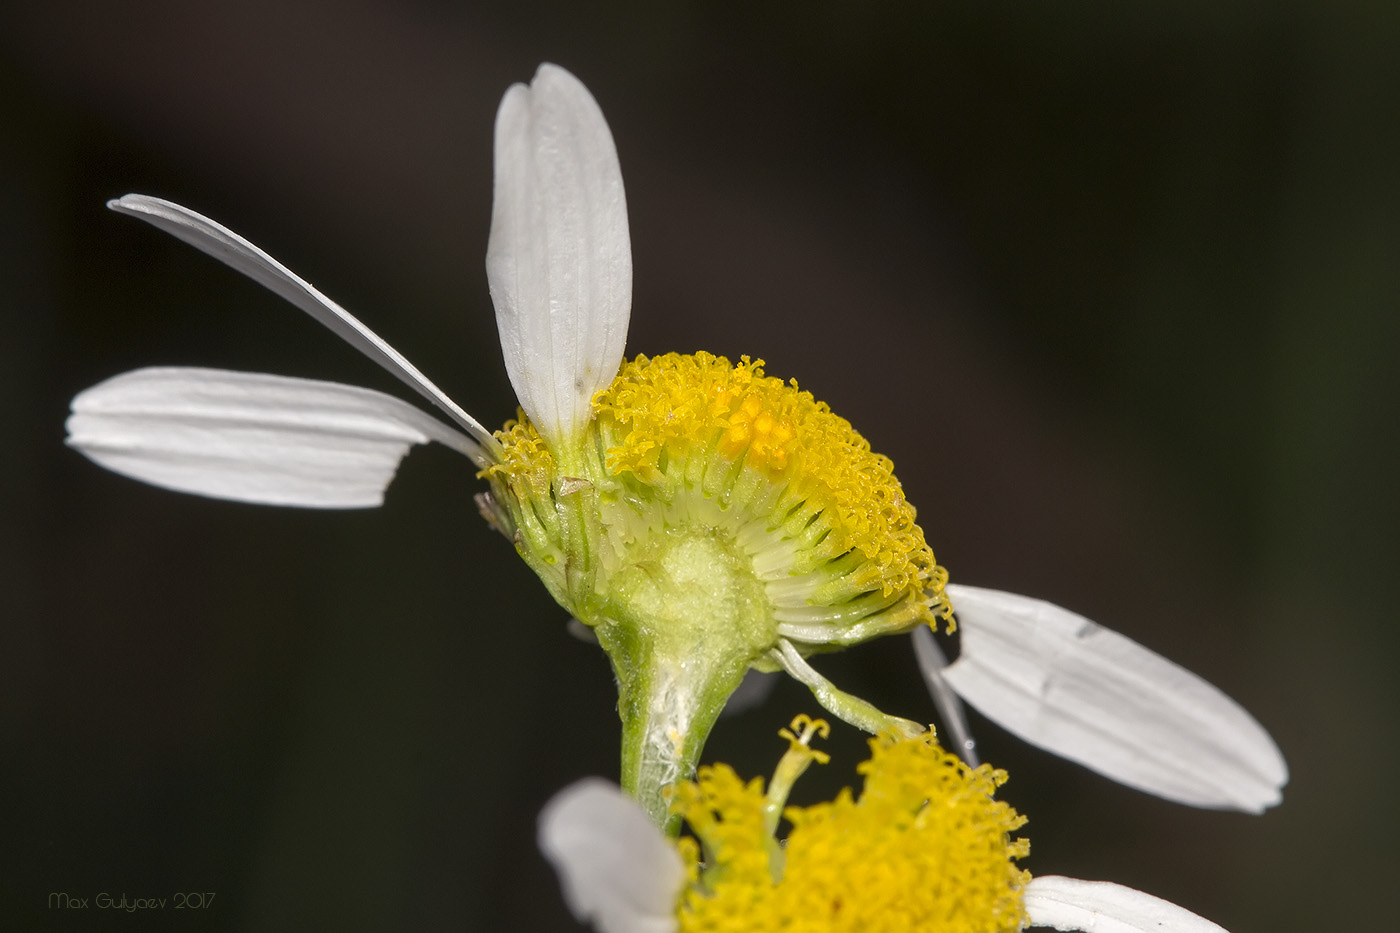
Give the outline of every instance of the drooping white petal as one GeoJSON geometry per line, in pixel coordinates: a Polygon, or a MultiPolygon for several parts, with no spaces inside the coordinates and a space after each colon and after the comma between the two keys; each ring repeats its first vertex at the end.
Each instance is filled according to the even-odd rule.
{"type": "Polygon", "coordinates": [[[216,258],[274,292],[311,316],[442,410],[494,458],[499,453],[499,444],[484,427],[457,405],[391,346],[352,315],[264,251],[236,233],[204,216],[175,203],[143,195],[129,194],[108,202],[109,209],[141,219],[216,258]]]}
{"type": "Polygon", "coordinates": [[[961,696],[989,718],[1029,742],[1088,767],[1119,782],[1164,798],[1195,806],[1259,812],[1279,802],[1288,771],[1279,750],[1265,730],[1234,701],[1206,681],[1127,638],[1053,604],[1015,594],[952,584],[946,587],[962,631],[962,654],[942,675],[961,696]]]}
{"type": "Polygon", "coordinates": [[[1093,882],[1057,876],[1034,877],[1023,891],[1023,901],[1031,926],[1052,928],[1062,931],[1087,931],[1091,933],[1227,933],[1222,927],[1170,902],[1125,886],[1107,882],[1093,882]]]}
{"type": "Polygon", "coordinates": [[[326,382],[270,375],[195,368],[147,368],[118,375],[82,392],[72,401],[67,443],[107,469],[157,486],[216,498],[254,503],[319,508],[377,507],[403,456],[413,444],[439,441],[480,462],[483,455],[477,443],[403,401],[372,390],[326,382]]]}
{"type": "Polygon", "coordinates": [[[918,664],[943,726],[947,727],[948,735],[942,742],[970,766],[976,767],[980,762],[961,699],[948,683],[944,675],[948,665],[947,657],[929,627],[921,625],[911,633],[918,664]]]}
{"type": "Polygon", "coordinates": [[[676,907],[686,877],[680,858],[636,802],[624,795],[616,785],[596,777],[577,781],[554,796],[539,817],[538,845],[559,874],[567,903],[579,921],[591,920],[601,933],[669,933],[677,928],[676,907]]]}
{"type": "Polygon", "coordinates": [[[530,86],[514,84],[503,98],[496,120],[494,205],[487,257],[488,282],[495,306],[507,372],[523,409],[549,444],[565,443],[588,421],[592,396],[615,378],[623,356],[631,305],[632,266],[626,206],[620,169],[612,137],[598,105],[582,83],[561,67],[541,64],[530,86]]]}

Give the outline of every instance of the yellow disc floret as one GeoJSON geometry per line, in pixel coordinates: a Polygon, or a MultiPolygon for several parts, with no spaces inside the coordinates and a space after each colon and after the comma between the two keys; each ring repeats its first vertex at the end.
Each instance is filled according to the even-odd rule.
{"type": "Polygon", "coordinates": [[[742,357],[738,363],[703,352],[691,355],[640,356],[624,363],[615,381],[593,398],[593,416],[577,451],[551,451],[524,415],[496,434],[504,450],[501,462],[485,471],[495,487],[495,500],[486,504],[488,518],[515,535],[522,554],[539,570],[569,560],[568,579],[546,580],[564,604],[588,625],[591,595],[604,595],[618,569],[656,558],[654,543],[679,533],[718,537],[751,566],[753,578],[765,588],[771,617],[783,636],[805,648],[851,644],[925,623],[952,622],[944,591],[946,572],[937,564],[888,458],[875,453],[849,423],[795,384],[764,375],[762,362],[742,357]]]}
{"type": "Polygon", "coordinates": [[[856,550],[865,556],[884,596],[913,587],[941,590],[942,575],[887,457],[873,453],[868,442],[825,404],[791,383],[763,375],[762,362],[743,357],[737,364],[704,352],[692,355],[640,356],[624,365],[615,382],[593,400],[609,470],[630,474],[640,483],[663,490],[681,478],[724,496],[725,491],[756,496],[745,504],[766,508],[774,526],[815,522],[822,539],[810,558],[832,559],[856,550]],[[686,465],[679,476],[672,462],[686,465]]]}
{"type": "Polygon", "coordinates": [[[859,798],[844,790],[831,802],[785,809],[783,816],[793,825],[784,847],[777,849],[763,823],[764,792],[759,779],[743,784],[726,764],[701,769],[696,781],[678,787],[672,805],[690,825],[703,846],[704,867],[696,843],[684,840],[678,844],[693,879],[679,906],[679,929],[685,933],[743,933],[765,931],[997,933],[1020,930],[1025,920],[1020,893],[1030,876],[1012,863],[1028,854],[1028,841],[1009,836],[1026,820],[992,795],[1007,775],[986,765],[972,769],[938,746],[931,732],[912,739],[871,739],[871,758],[858,768],[865,781],[859,798]]]}

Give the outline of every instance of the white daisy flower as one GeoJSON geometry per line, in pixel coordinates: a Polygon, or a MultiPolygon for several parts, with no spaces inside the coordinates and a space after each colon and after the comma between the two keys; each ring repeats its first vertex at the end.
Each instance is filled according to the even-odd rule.
{"type": "Polygon", "coordinates": [[[377,507],[403,456],[415,444],[438,441],[468,456],[491,488],[479,497],[483,513],[609,654],[618,680],[623,727],[622,783],[658,822],[666,818],[661,788],[691,774],[713,722],[748,670],[784,670],[808,686],[832,714],[869,731],[920,729],[832,686],[806,658],[883,635],[953,624],[953,605],[964,631],[963,654],[951,668],[925,664],[930,682],[951,698],[954,691],[1032,742],[1149,792],[1195,805],[1260,810],[1276,801],[1287,774],[1277,750],[1259,725],[1217,690],[1125,639],[1034,599],[946,584],[888,459],[874,453],[852,426],[795,385],[764,375],[761,361],[731,361],[705,353],[622,359],[632,299],[630,241],[620,168],[610,132],[596,102],[580,82],[557,66],[542,65],[530,86],[515,85],[504,96],[497,118],[495,195],[487,267],[506,367],[524,416],[491,433],[361,322],[251,242],[186,207],[132,194],[109,203],[213,255],[289,300],[389,371],[438,409],[446,423],[384,393],[320,381],[196,368],[141,369],[111,378],[74,398],[67,442],[103,467],[158,486],[222,499],[315,508],[377,507]]]}
{"type": "Polygon", "coordinates": [[[1107,933],[1224,933],[1219,926],[1169,902],[1124,886],[1055,876],[1034,877],[1014,864],[1029,853],[1028,840],[1013,836],[1026,819],[993,795],[1007,775],[984,764],[974,769],[939,747],[930,733],[903,739],[886,736],[871,740],[872,758],[859,768],[865,782],[859,797],[844,789],[833,802],[783,809],[793,783],[811,762],[825,763],[827,756],[808,747],[813,734],[824,734],[825,723],[800,718],[781,734],[791,742],[766,791],[759,780],[744,783],[726,764],[701,768],[697,781],[680,784],[671,798],[673,810],[684,818],[695,836],[672,840],[660,833],[635,802],[602,778],[580,781],[556,795],[540,814],[539,845],[559,874],[565,898],[575,916],[603,933],[765,933],[772,930],[853,931],[876,929],[914,933],[1014,933],[1028,926],[1107,933]],[[792,825],[785,842],[775,838],[780,815],[792,825]]]}

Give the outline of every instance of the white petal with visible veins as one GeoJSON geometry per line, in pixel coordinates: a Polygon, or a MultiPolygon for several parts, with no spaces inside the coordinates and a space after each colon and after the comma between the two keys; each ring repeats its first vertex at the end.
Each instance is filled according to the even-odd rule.
{"type": "Polygon", "coordinates": [[[1199,806],[1259,812],[1279,802],[1288,771],[1279,750],[1265,730],[1234,701],[1206,681],[1127,638],[1053,604],[1013,594],[950,583],[947,590],[962,631],[962,654],[943,674],[950,685],[980,712],[1030,743],[1080,763],[1119,782],[1173,801],[1199,806]]]}
{"type": "Polygon", "coordinates": [[[459,407],[390,345],[349,313],[264,251],[236,233],[204,216],[175,203],[143,195],[130,194],[108,202],[108,208],[141,219],[216,258],[277,294],[311,316],[441,409],[470,434],[493,458],[499,449],[498,443],[482,425],[459,407]]]}
{"type": "Polygon", "coordinates": [[[577,433],[589,418],[591,397],[615,378],[623,356],[631,305],[632,270],[629,232],[621,172],[611,134],[595,99],[575,77],[555,65],[543,64],[529,87],[514,84],[503,98],[496,120],[494,205],[486,266],[507,370],[520,404],[547,442],[555,445],[577,433]]]}
{"type": "Polygon", "coordinates": [[[575,782],[553,797],[539,817],[539,846],[559,874],[567,902],[578,920],[592,920],[600,933],[669,933],[675,929],[677,901],[686,876],[679,856],[636,803],[613,784],[597,777],[575,782]]]}
{"type": "Polygon", "coordinates": [[[1119,884],[1085,881],[1057,876],[1045,876],[1032,879],[1023,892],[1023,901],[1031,926],[1052,928],[1062,931],[1086,931],[1090,933],[1227,933],[1222,927],[1170,902],[1119,884]]]}
{"type": "Polygon", "coordinates": [[[105,468],[157,486],[222,499],[265,504],[325,508],[356,508],[382,505],[383,493],[411,445],[439,441],[477,460],[483,455],[477,443],[403,401],[373,390],[307,379],[197,368],[147,368],[118,375],[82,392],[73,401],[66,442],[105,468]]]}

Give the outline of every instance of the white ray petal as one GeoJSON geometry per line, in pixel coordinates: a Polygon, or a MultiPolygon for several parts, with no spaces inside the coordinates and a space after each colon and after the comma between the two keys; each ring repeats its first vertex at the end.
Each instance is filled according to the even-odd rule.
{"type": "Polygon", "coordinates": [[[348,312],[257,246],[225,227],[185,207],[162,199],[136,194],[130,194],[108,202],[109,209],[141,219],[216,258],[274,292],[308,314],[438,407],[477,441],[494,458],[499,454],[499,444],[485,428],[457,405],[391,346],[348,312]]]}
{"type": "Polygon", "coordinates": [[[372,390],[326,382],[269,375],[194,368],[148,368],[121,374],[81,392],[73,401],[67,443],[107,469],[156,486],[222,499],[265,504],[325,508],[377,507],[403,456],[412,445],[436,440],[482,463],[483,454],[476,442],[403,401],[372,390]]]}
{"type": "Polygon", "coordinates": [[[1047,601],[952,583],[946,588],[962,631],[962,654],[942,674],[961,696],[989,718],[1029,742],[1088,767],[1119,782],[1173,801],[1198,806],[1259,812],[1279,802],[1288,771],[1279,750],[1265,730],[1234,701],[1206,681],[1127,638],[1047,601]]]}
{"type": "Polygon", "coordinates": [[[947,657],[928,626],[921,625],[911,633],[920,670],[943,725],[947,727],[948,737],[943,742],[950,750],[954,750],[969,766],[976,767],[980,762],[975,741],[968,724],[962,700],[947,682],[944,673],[948,665],[947,657]]]}
{"type": "Polygon", "coordinates": [[[549,444],[565,442],[589,419],[591,397],[615,378],[623,356],[631,305],[632,270],[629,232],[621,172],[612,137],[599,106],[581,82],[560,67],[541,64],[530,86],[514,84],[503,98],[496,120],[494,205],[487,258],[488,281],[495,306],[507,371],[522,407],[549,444]]]}
{"type": "Polygon", "coordinates": [[[591,920],[601,933],[668,933],[676,929],[676,904],[686,876],[680,858],[636,802],[624,795],[617,786],[598,777],[577,781],[554,796],[539,815],[538,845],[559,874],[566,901],[579,921],[591,920]]]}
{"type": "Polygon", "coordinates": [[[1062,931],[1087,931],[1091,933],[1227,933],[1222,927],[1166,900],[1114,883],[1085,881],[1057,876],[1034,877],[1023,892],[1023,901],[1031,926],[1052,928],[1062,931]]]}

